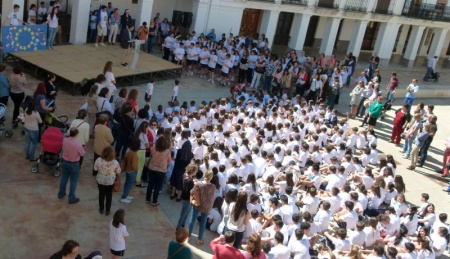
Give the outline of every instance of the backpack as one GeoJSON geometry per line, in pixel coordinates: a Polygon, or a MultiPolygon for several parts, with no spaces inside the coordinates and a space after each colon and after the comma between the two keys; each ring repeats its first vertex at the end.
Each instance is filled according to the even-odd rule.
{"type": "Polygon", "coordinates": [[[190,193],[190,201],[191,205],[195,207],[199,207],[201,204],[201,198],[200,185],[202,184],[195,184],[193,188],[190,193]]]}

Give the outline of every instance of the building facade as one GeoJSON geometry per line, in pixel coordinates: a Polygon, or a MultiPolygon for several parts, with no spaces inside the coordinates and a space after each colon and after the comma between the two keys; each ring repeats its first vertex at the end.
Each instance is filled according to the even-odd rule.
{"type": "MultiPolygon", "coordinates": [[[[255,38],[260,34],[265,34],[271,45],[284,45],[297,50],[302,50],[308,47],[327,56],[336,51],[351,52],[358,57],[361,51],[379,52],[382,64],[387,64],[394,53],[402,56],[408,66],[412,66],[416,58],[438,56],[447,60],[450,54],[450,0],[444,0],[112,0],[108,1],[74,0],[63,0],[68,12],[72,13],[70,38],[70,42],[76,44],[85,43],[89,16],[88,9],[92,10],[97,9],[100,4],[110,2],[122,12],[126,9],[130,9],[132,15],[136,20],[136,25],[149,20],[159,13],[170,21],[175,17],[173,11],[192,13],[192,21],[189,28],[184,27],[179,31],[188,32],[207,33],[214,28],[217,35],[233,33],[235,35],[250,35],[255,38]]],[[[12,4],[28,5],[39,0],[12,0],[3,2],[3,10],[10,10],[12,4]]]]}

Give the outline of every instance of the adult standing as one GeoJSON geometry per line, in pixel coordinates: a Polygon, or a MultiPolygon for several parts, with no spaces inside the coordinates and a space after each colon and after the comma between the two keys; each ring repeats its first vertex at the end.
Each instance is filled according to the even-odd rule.
{"type": "Polygon", "coordinates": [[[399,84],[399,83],[396,72],[392,72],[391,75],[390,82],[389,80],[389,85],[386,87],[387,93],[386,101],[390,101],[393,99],[393,95],[397,89],[399,84]]]}
{"type": "Polygon", "coordinates": [[[109,89],[107,98],[111,104],[112,102],[113,104],[114,96],[114,95],[117,90],[116,85],[115,87],[116,81],[114,75],[112,71],[113,63],[112,61],[107,61],[104,67],[103,72],[105,79],[104,86],[108,88],[109,89]]]}
{"type": "Polygon", "coordinates": [[[346,85],[349,86],[351,82],[351,78],[355,71],[356,67],[356,57],[352,55],[352,56],[349,57],[349,60],[347,65],[348,69],[348,73],[346,85]]]}
{"type": "Polygon", "coordinates": [[[447,177],[449,172],[449,168],[447,166],[450,162],[450,137],[448,137],[444,143],[445,147],[443,159],[443,166],[441,170],[438,170],[439,173],[443,173],[443,177],[447,177]]]}
{"type": "Polygon", "coordinates": [[[167,258],[176,259],[192,259],[193,257],[192,252],[189,247],[188,247],[183,244],[187,241],[188,237],[188,230],[185,228],[177,228],[175,235],[176,236],[175,241],[170,241],[169,243],[168,250],[168,254],[167,258]]]}
{"type": "Polygon", "coordinates": [[[265,71],[265,59],[264,61],[265,56],[264,53],[261,53],[258,60],[256,60],[255,65],[255,71],[253,75],[251,83],[249,88],[253,88],[258,89],[258,88],[260,84],[261,78],[265,71]]]}
{"type": "Polygon", "coordinates": [[[413,170],[414,170],[416,166],[416,162],[419,154],[420,149],[422,148],[425,142],[428,138],[431,131],[431,125],[432,124],[428,123],[424,125],[424,131],[418,134],[416,139],[415,140],[411,153],[411,163],[409,167],[406,169],[413,170]]]}
{"type": "Polygon", "coordinates": [[[215,30],[214,28],[205,36],[208,38],[212,39],[213,42],[216,42],[216,37],[215,30]]]}
{"type": "Polygon", "coordinates": [[[404,131],[406,127],[406,126],[411,119],[411,115],[408,111],[408,104],[404,103],[400,109],[396,111],[395,116],[393,123],[393,127],[391,136],[390,141],[392,143],[396,143],[394,144],[399,145],[401,140],[401,135],[404,131]]]}
{"type": "Polygon", "coordinates": [[[435,71],[436,64],[438,59],[438,56],[434,56],[433,58],[428,59],[427,66],[427,70],[425,75],[423,79],[423,81],[428,82],[429,79],[435,71]]]}
{"type": "Polygon", "coordinates": [[[48,36],[47,41],[47,48],[49,49],[53,49],[54,43],[54,41],[58,27],[58,22],[59,18],[58,15],[59,11],[59,7],[54,7],[51,12],[47,17],[47,21],[43,24],[48,24],[49,28],[48,36]]]}
{"type": "Polygon", "coordinates": [[[377,53],[376,51],[372,57],[371,57],[369,65],[369,78],[372,79],[374,72],[378,67],[380,60],[378,51],[377,53]]]}
{"type": "Polygon", "coordinates": [[[58,89],[56,85],[54,83],[56,79],[56,76],[53,74],[49,74],[47,77],[47,81],[45,82],[46,98],[46,102],[47,106],[54,107],[55,105],[55,100],[57,95],[58,89]]]}
{"type": "Polygon", "coordinates": [[[81,255],[79,253],[79,243],[73,240],[69,240],[65,242],[61,250],[53,254],[50,258],[51,259],[64,259],[69,258],[78,259],[82,259],[81,255]]]}
{"type": "Polygon", "coordinates": [[[417,84],[417,79],[412,79],[412,83],[407,87],[407,93],[403,102],[409,104],[409,108],[408,111],[409,113],[413,105],[414,100],[419,89],[419,87],[417,84]]]}
{"type": "Polygon", "coordinates": [[[81,146],[76,139],[79,132],[77,128],[73,128],[69,130],[69,137],[63,140],[62,151],[62,175],[58,195],[58,199],[62,199],[66,194],[66,189],[67,183],[70,177],[70,186],[68,200],[69,204],[74,204],[79,202],[80,200],[75,194],[78,179],[80,171],[80,165],[79,163],[80,157],[84,156],[86,150],[81,146]]]}
{"type": "Polygon", "coordinates": [[[147,52],[150,53],[152,52],[152,49],[155,42],[157,31],[157,27],[154,20],[151,20],[150,23],[150,25],[148,29],[148,33],[147,48],[147,52]]]}
{"type": "Polygon", "coordinates": [[[118,7],[117,9],[116,7],[113,12],[113,13],[110,14],[109,23],[110,32],[108,38],[109,45],[115,45],[116,39],[118,33],[120,20],[118,7]]]}
{"type": "Polygon", "coordinates": [[[177,198],[177,202],[181,201],[182,186],[183,180],[182,182],[183,175],[187,166],[191,161],[194,157],[192,150],[192,145],[189,139],[192,132],[188,129],[184,129],[181,134],[181,139],[179,143],[181,149],[177,150],[174,166],[170,180],[170,183],[172,187],[172,194],[169,199],[177,198]]]}
{"type": "Polygon", "coordinates": [[[170,53],[172,48],[173,48],[175,41],[174,34],[172,31],[164,40],[163,46],[164,50],[163,55],[163,59],[168,60],[169,60],[170,53]]]}
{"type": "MultiPolygon", "coordinates": [[[[87,108],[88,120],[90,128],[89,133],[92,134],[94,133],[94,128],[96,120],[96,115],[98,111],[97,105],[97,101],[98,95],[97,97],[98,84],[94,84],[91,88],[87,96],[86,103],[87,101],[87,108]]],[[[97,78],[100,76],[104,77],[103,75],[99,75],[97,78]]]]}
{"type": "Polygon", "coordinates": [[[361,95],[361,99],[358,106],[356,113],[359,117],[363,117],[364,113],[365,115],[366,107],[364,105],[365,100],[366,100],[373,94],[374,90],[373,86],[373,82],[369,82],[364,88],[366,88],[362,91],[361,95]]]}
{"type": "Polygon", "coordinates": [[[129,15],[130,11],[129,9],[125,9],[125,10],[122,16],[121,17],[120,23],[121,27],[121,31],[125,31],[123,30],[128,29],[135,26],[133,25],[132,20],[130,13],[129,15]]]}
{"type": "Polygon", "coordinates": [[[25,117],[24,128],[26,140],[25,145],[25,149],[26,159],[31,161],[35,161],[35,155],[36,147],[38,142],[39,134],[39,125],[42,121],[40,116],[35,110],[35,106],[34,102],[29,102],[25,113],[25,117]]]}
{"type": "Polygon", "coordinates": [[[106,88],[102,88],[99,93],[97,99],[97,108],[98,112],[104,112],[109,113],[110,117],[114,112],[114,111],[111,106],[111,103],[109,103],[108,96],[109,89],[105,87],[106,88]]]}
{"type": "MultiPolygon", "coordinates": [[[[87,115],[87,111],[84,109],[82,109],[78,111],[76,119],[72,121],[71,126],[71,128],[77,128],[79,132],[79,133],[76,139],[84,148],[89,140],[89,130],[90,126],[89,125],[85,120],[87,115]]],[[[81,156],[79,162],[80,160],[80,167],[82,164],[83,160],[83,156],[81,156]]]]}
{"type": "Polygon", "coordinates": [[[107,217],[110,213],[111,204],[112,200],[112,195],[114,184],[116,178],[120,174],[121,170],[120,166],[118,162],[115,158],[115,152],[113,146],[108,146],[102,151],[102,156],[96,159],[94,165],[94,169],[99,173],[96,175],[96,179],[99,192],[99,213],[102,214],[106,208],[105,214],[107,217]],[[106,206],[105,203],[105,198],[106,200],[106,206]]]}
{"type": "Polygon", "coordinates": [[[437,131],[437,123],[436,125],[437,117],[434,115],[430,117],[429,124],[431,124],[431,127],[429,133],[429,137],[425,140],[424,144],[420,150],[420,154],[419,152],[420,159],[417,165],[419,167],[423,167],[424,164],[427,157],[427,153],[430,146],[437,131]]]}
{"type": "Polygon", "coordinates": [[[131,105],[127,104],[122,105],[122,110],[120,116],[120,125],[117,138],[115,147],[116,149],[116,154],[118,158],[122,158],[125,154],[126,150],[128,149],[129,141],[134,132],[134,122],[131,116],[132,109],[131,105]]]}
{"type": "Polygon", "coordinates": [[[151,205],[155,206],[159,205],[158,200],[159,193],[162,188],[164,178],[167,172],[168,165],[172,161],[170,148],[165,137],[161,137],[157,139],[154,147],[151,148],[150,154],[151,158],[147,166],[150,171],[148,176],[149,178],[146,195],[146,202],[149,203],[153,191],[153,199],[151,205]]]}
{"type": "Polygon", "coordinates": [[[238,249],[239,249],[241,245],[246,227],[249,221],[250,215],[247,209],[247,193],[244,191],[240,191],[237,198],[236,202],[231,203],[228,208],[228,213],[229,217],[227,227],[227,229],[235,233],[236,237],[233,246],[238,249]]]}
{"type": "Polygon", "coordinates": [[[121,60],[121,65],[126,67],[128,64],[130,49],[130,45],[132,38],[132,32],[134,28],[135,27],[131,26],[121,30],[121,37],[120,46],[123,50],[121,60]]]}
{"type": "MultiPolygon", "coordinates": [[[[102,114],[98,117],[97,121],[98,125],[95,125],[94,146],[93,145],[94,153],[94,162],[100,157],[104,149],[110,146],[111,146],[114,141],[114,139],[112,135],[111,129],[106,125],[109,120],[109,116],[106,114],[102,114]]],[[[93,168],[93,176],[97,175],[97,171],[93,168]]]]}
{"type": "Polygon", "coordinates": [[[112,13],[113,12],[118,9],[113,7],[111,2],[108,2],[106,9],[108,15],[109,17],[112,13]]]}
{"type": "MultiPolygon", "coordinates": [[[[39,83],[33,95],[35,103],[35,108],[37,112],[38,112],[40,116],[42,121],[44,121],[46,112],[48,111],[52,111],[53,109],[52,107],[48,107],[47,105],[46,96],[46,91],[45,84],[41,82],[42,83],[39,83]]],[[[43,123],[40,123],[39,128],[39,141],[41,137],[41,130],[43,123]]]]}
{"type": "Polygon", "coordinates": [[[96,38],[95,47],[98,47],[98,43],[100,38],[100,45],[103,46],[107,46],[102,42],[104,41],[104,37],[107,36],[107,28],[109,27],[108,14],[106,10],[106,6],[104,5],[102,5],[101,10],[97,17],[97,34],[96,38]]]}
{"type": "Polygon", "coordinates": [[[210,182],[213,176],[213,171],[209,170],[204,173],[203,182],[197,182],[191,192],[192,193],[198,192],[199,194],[198,196],[199,200],[194,200],[191,202],[192,206],[190,221],[189,226],[189,237],[192,234],[195,222],[197,221],[198,214],[200,213],[199,231],[198,236],[197,244],[202,246],[203,242],[203,236],[206,226],[208,216],[212,208],[214,202],[216,191],[216,186],[210,182]]]}
{"type": "Polygon", "coordinates": [[[369,127],[369,131],[371,130],[375,127],[377,120],[381,115],[382,110],[383,106],[382,99],[383,101],[383,96],[379,95],[374,103],[369,107],[368,112],[369,110],[368,117],[369,115],[368,123],[369,127]]]}
{"type": "Polygon", "coordinates": [[[139,40],[143,40],[145,42],[139,47],[143,48],[143,51],[147,52],[147,44],[149,29],[147,25],[147,22],[144,21],[142,24],[143,25],[139,27],[137,31],[137,36],[139,40]]]}
{"type": "Polygon", "coordinates": [[[177,226],[177,229],[183,227],[184,227],[185,223],[190,211],[191,211],[192,206],[190,202],[190,193],[194,186],[195,181],[194,178],[198,171],[198,167],[194,164],[189,164],[186,168],[185,174],[183,179],[182,188],[182,192],[181,196],[182,202],[182,210],[181,210],[177,226]]]}
{"type": "Polygon", "coordinates": [[[357,114],[357,107],[360,102],[362,92],[364,91],[364,82],[360,80],[350,94],[351,98],[350,104],[351,108],[351,118],[355,118],[357,114]]]}
{"type": "Polygon", "coordinates": [[[16,123],[18,115],[20,110],[20,106],[23,101],[25,97],[25,88],[27,84],[27,82],[25,76],[21,67],[17,66],[13,68],[13,74],[11,75],[10,82],[10,96],[14,104],[13,117],[13,123],[16,123]]]}
{"type": "Polygon", "coordinates": [[[4,73],[5,69],[6,71],[6,66],[2,64],[0,64],[0,103],[4,104],[6,106],[8,102],[10,93],[10,88],[11,88],[9,79],[8,78],[4,73]]]}

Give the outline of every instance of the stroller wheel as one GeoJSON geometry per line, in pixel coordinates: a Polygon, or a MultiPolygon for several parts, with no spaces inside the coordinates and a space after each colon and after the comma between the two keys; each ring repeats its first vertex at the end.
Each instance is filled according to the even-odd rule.
{"type": "Polygon", "coordinates": [[[4,132],[6,138],[11,138],[13,135],[13,131],[8,129],[9,130],[5,130],[5,134],[4,132]]]}
{"type": "Polygon", "coordinates": [[[61,174],[60,173],[59,169],[54,169],[52,173],[53,176],[57,177],[61,174]]]}
{"type": "Polygon", "coordinates": [[[39,171],[39,167],[36,165],[35,165],[31,167],[31,172],[34,173],[38,173],[39,171]]]}
{"type": "Polygon", "coordinates": [[[384,116],[380,116],[382,117],[379,119],[384,120],[384,116]]]}

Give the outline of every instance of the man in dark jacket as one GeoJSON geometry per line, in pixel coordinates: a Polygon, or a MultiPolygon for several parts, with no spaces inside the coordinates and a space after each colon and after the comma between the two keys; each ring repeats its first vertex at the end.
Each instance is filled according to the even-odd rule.
{"type": "Polygon", "coordinates": [[[123,50],[121,61],[121,65],[123,66],[127,66],[128,64],[129,55],[130,51],[130,45],[132,38],[132,32],[134,28],[135,27],[131,26],[127,28],[126,28],[121,31],[121,39],[120,46],[123,50]]]}

